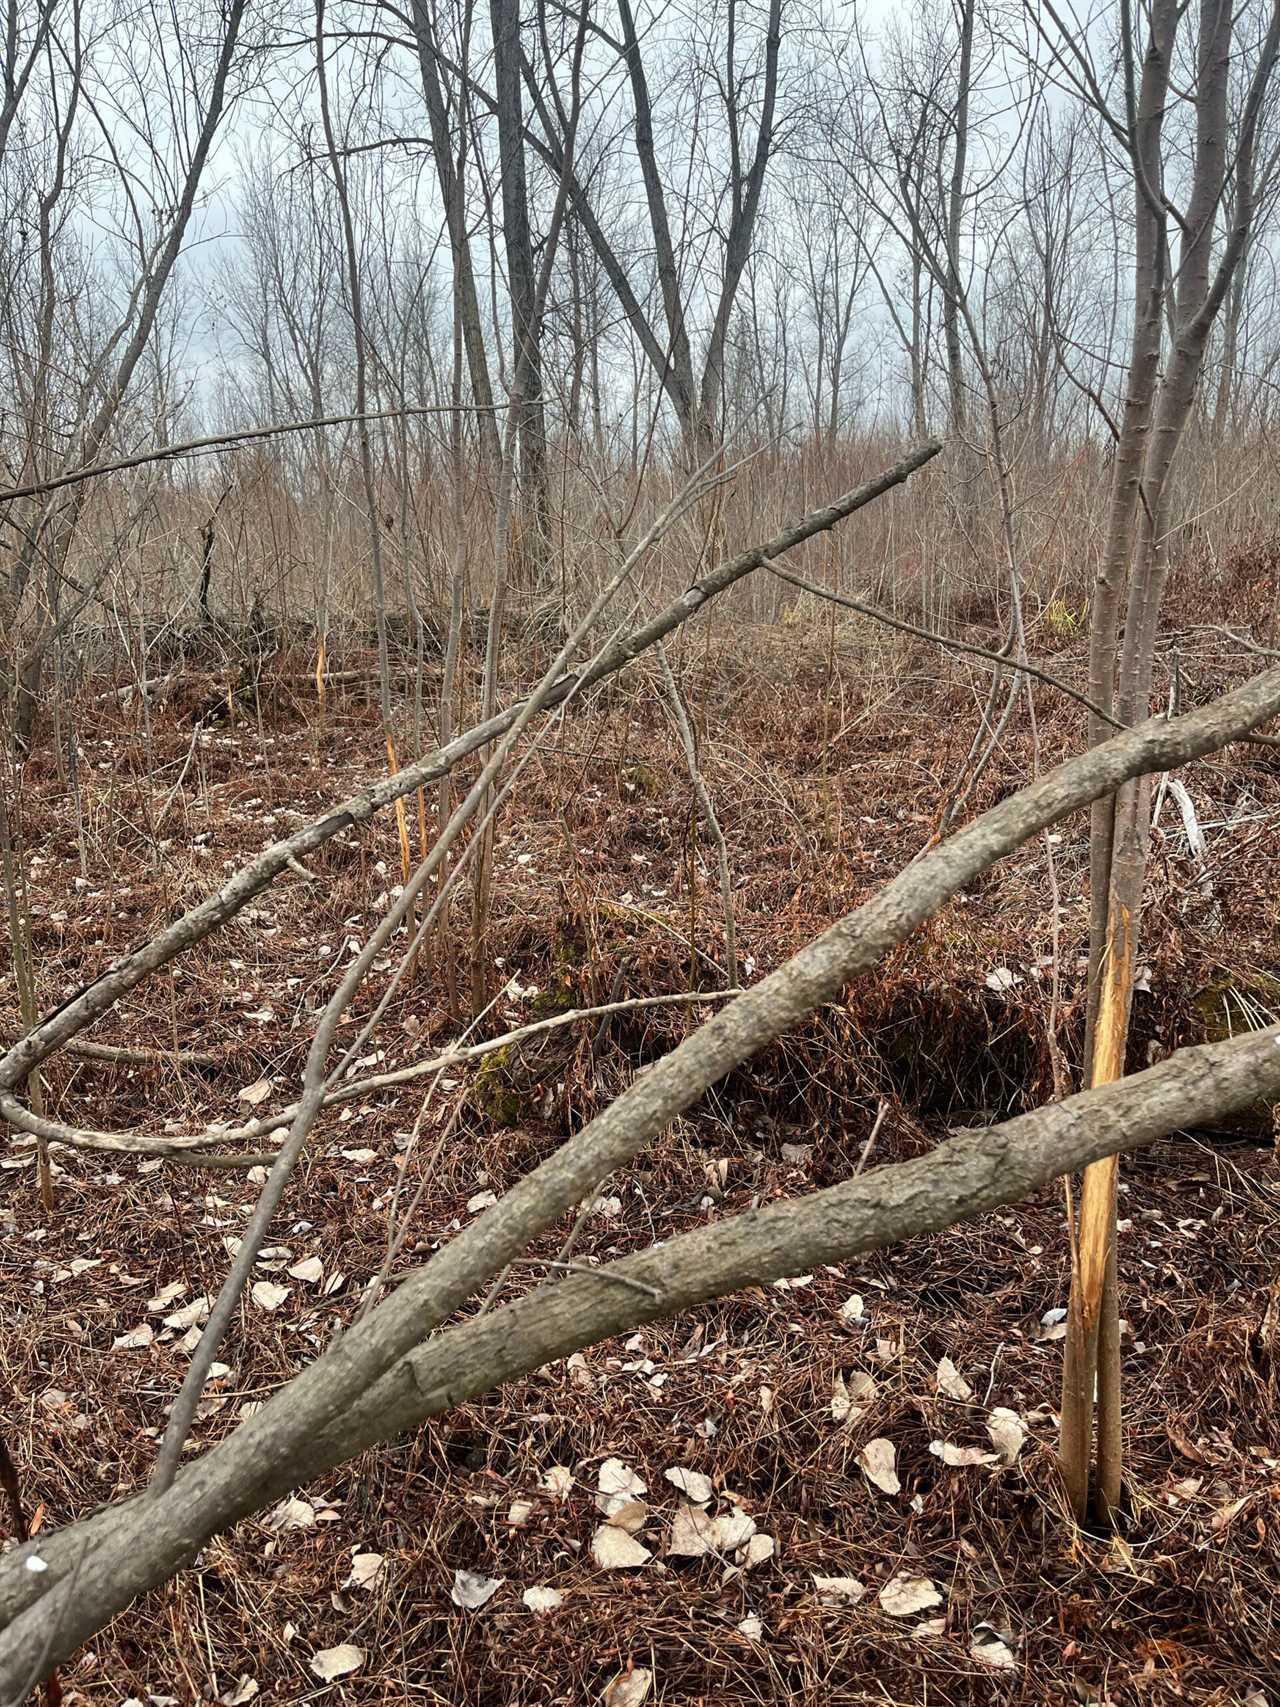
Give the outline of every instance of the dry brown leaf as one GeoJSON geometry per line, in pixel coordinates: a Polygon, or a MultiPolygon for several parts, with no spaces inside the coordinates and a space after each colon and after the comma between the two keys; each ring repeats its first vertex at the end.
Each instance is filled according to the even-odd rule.
{"type": "Polygon", "coordinates": [[[610,1512],[606,1518],[606,1522],[631,1534],[637,1533],[649,1519],[649,1507],[644,1500],[629,1500],[610,1512]]]}
{"type": "Polygon", "coordinates": [[[1249,1501],[1249,1496],[1244,1496],[1221,1506],[1210,1516],[1209,1525],[1212,1532],[1220,1533],[1226,1529],[1249,1501]]]}

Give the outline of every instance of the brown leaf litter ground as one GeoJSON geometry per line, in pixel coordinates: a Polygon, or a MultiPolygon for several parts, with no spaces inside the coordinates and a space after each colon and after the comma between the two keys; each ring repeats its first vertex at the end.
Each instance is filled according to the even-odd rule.
{"type": "MultiPolygon", "coordinates": [[[[118,1619],[62,1673],[67,1703],[177,1702],[670,1703],[1280,1703],[1280,1410],[1276,1337],[1280,1188],[1262,1110],[1235,1133],[1181,1135],[1125,1166],[1122,1253],[1131,1513],[1116,1540],[1079,1534],[1065,1521],[1052,1458],[1067,1257],[1061,1189],[967,1227],[730,1299],[547,1369],[359,1460],[206,1548],[198,1566],[118,1619]]],[[[869,1165],[919,1151],[950,1124],[998,1117],[1049,1095],[1053,921],[1042,843],[988,875],[837,1004],[728,1080],[605,1189],[583,1229],[579,1258],[605,1258],[745,1207],[849,1175],[885,1102],[889,1106],[869,1165]]],[[[2,1153],[4,1431],[29,1515],[52,1527],[142,1484],[201,1315],[256,1191],[246,1176],[58,1149],[55,1212],[41,1213],[29,1145],[15,1136],[2,1153]]],[[[965,758],[983,685],[916,648],[898,649],[889,673],[850,630],[688,653],[684,671],[731,857],[740,952],[748,979],[768,970],[919,851],[965,758]]],[[[303,693],[269,692],[201,725],[178,702],[142,715],[90,692],[78,702],[80,821],[47,751],[28,763],[21,806],[42,1007],[54,1004],[253,854],[379,769],[378,719],[361,698],[333,698],[322,721],[303,693]]],[[[495,1032],[561,1006],[720,985],[723,942],[714,862],[652,680],[642,672],[553,728],[504,815],[490,946],[495,1032]]],[[[66,1118],[159,1131],[245,1117],[240,1091],[270,1081],[267,1109],[293,1094],[314,1013],[399,876],[391,817],[330,847],[98,1027],[95,1041],[209,1051],[211,1066],[132,1066],[63,1055],[49,1069],[48,1106],[66,1118]]],[[[1170,801],[1163,810],[1131,1064],[1272,1015],[1279,1004],[1275,885],[1280,755],[1241,746],[1185,774],[1209,844],[1210,904],[1170,801]]],[[[412,1085],[328,1112],[300,1172],[202,1410],[194,1446],[212,1443],[327,1342],[384,1258],[395,1181],[416,1189],[430,1146],[404,1151],[422,1091],[412,1085]]],[[[432,1170],[401,1266],[418,1262],[693,1023],[682,1009],[660,1009],[551,1033],[447,1084],[428,1124],[460,1107],[457,1132],[432,1170]]],[[[449,942],[395,1000],[362,1071],[400,1066],[454,1035],[440,967],[463,960],[466,907],[457,908],[449,942]]],[[[1086,825],[1073,818],[1052,846],[1062,895],[1060,1040],[1078,1052],[1086,825]]],[[[1206,698],[1244,665],[1203,635],[1183,666],[1188,697],[1206,698]]],[[[1019,717],[970,811],[1030,774],[1030,737],[1019,717]]],[[[1075,708],[1040,694],[1044,763],[1079,743],[1075,708]]],[[[1079,646],[1062,636],[1055,667],[1080,681],[1079,646]]],[[[11,1036],[18,1020],[11,975],[1,1014],[11,1036]]]]}

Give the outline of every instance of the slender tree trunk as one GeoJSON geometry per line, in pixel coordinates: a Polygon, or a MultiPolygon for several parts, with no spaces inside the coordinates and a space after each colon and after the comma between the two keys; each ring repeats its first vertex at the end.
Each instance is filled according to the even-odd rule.
{"type": "Polygon", "coordinates": [[[536,282],[528,203],[521,90],[520,0],[490,0],[494,53],[500,159],[502,215],[515,356],[513,366],[520,379],[520,397],[511,404],[517,411],[521,532],[530,553],[535,586],[545,572],[550,526],[545,409],[543,394],[540,314],[536,302],[536,282]]]}
{"type": "MultiPolygon", "coordinates": [[[[454,288],[462,317],[462,330],[480,441],[486,461],[496,470],[501,454],[482,321],[467,229],[465,177],[465,126],[459,126],[458,158],[454,159],[452,127],[440,77],[440,58],[429,0],[411,0],[411,17],[434,159],[449,238],[453,269],[454,288]]],[[[467,0],[464,31],[469,34],[470,4],[467,0]]]]}

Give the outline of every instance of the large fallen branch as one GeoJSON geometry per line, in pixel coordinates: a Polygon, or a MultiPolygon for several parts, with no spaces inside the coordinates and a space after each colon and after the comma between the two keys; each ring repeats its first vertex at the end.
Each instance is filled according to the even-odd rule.
{"type": "MultiPolygon", "coordinates": [[[[501,1383],[582,1347],[733,1291],[953,1225],[1022,1198],[1060,1173],[1103,1156],[1152,1142],[1180,1125],[1204,1122],[1280,1092],[1280,1027],[1179,1053],[1157,1067],[992,1127],[958,1134],[924,1157],[885,1167],[810,1196],[732,1217],[626,1259],[552,1283],[505,1307],[463,1323],[420,1346],[321,1434],[305,1438],[290,1461],[259,1464],[251,1446],[283,1428],[282,1397],[191,1467],[160,1497],[135,1499],[14,1550],[0,1567],[0,1703],[17,1707],[41,1670],[61,1661],[138,1593],[184,1567],[214,1533],[267,1505],[311,1476],[501,1383]]],[[[347,1337],[311,1373],[342,1355],[347,1337]]]]}
{"type": "Polygon", "coordinates": [[[462,1397],[592,1338],[808,1261],[806,1239],[831,1257],[909,1236],[1024,1195],[1029,1186],[1093,1158],[1230,1110],[1280,1088],[1280,1051],[1273,1032],[1183,1054],[1143,1075],[950,1143],[922,1161],[884,1169],[813,1199],[742,1217],[624,1264],[563,1282],[537,1298],[426,1340],[429,1333],[725,1073],[837,993],[972,879],[1040,829],[1133,776],[1170,768],[1222,745],[1280,708],[1279,668],[1176,722],[1151,721],[1065,763],[934,849],[647,1070],[607,1109],[475,1222],[224,1442],[184,1470],[170,1489],[84,1521],[40,1543],[41,1572],[12,1555],[0,1569],[0,1690],[23,1686],[47,1643],[50,1657],[63,1656],[141,1590],[180,1569],[206,1539],[323,1467],[462,1397]],[[584,1308],[581,1334],[569,1333],[563,1310],[584,1308]]]}

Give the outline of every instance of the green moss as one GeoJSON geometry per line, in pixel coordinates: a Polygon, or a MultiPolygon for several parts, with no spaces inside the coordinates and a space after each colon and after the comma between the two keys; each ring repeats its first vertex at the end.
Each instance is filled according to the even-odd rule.
{"type": "MultiPolygon", "coordinates": [[[[573,981],[567,972],[562,971],[553,975],[541,989],[530,1005],[532,1017],[539,1019],[567,1011],[576,1005],[573,981]]],[[[559,959],[558,944],[556,958],[559,959]]]]}
{"type": "Polygon", "coordinates": [[[527,1100],[514,1082],[512,1067],[512,1045],[508,1044],[484,1057],[472,1081],[469,1097],[472,1106],[495,1127],[510,1128],[518,1126],[526,1116],[527,1100]]]}
{"type": "Polygon", "coordinates": [[[1202,1041],[1216,1042],[1272,1024],[1280,1010],[1280,977],[1264,973],[1252,972],[1205,986],[1191,997],[1191,1006],[1198,1022],[1198,1030],[1202,1041]]]}

